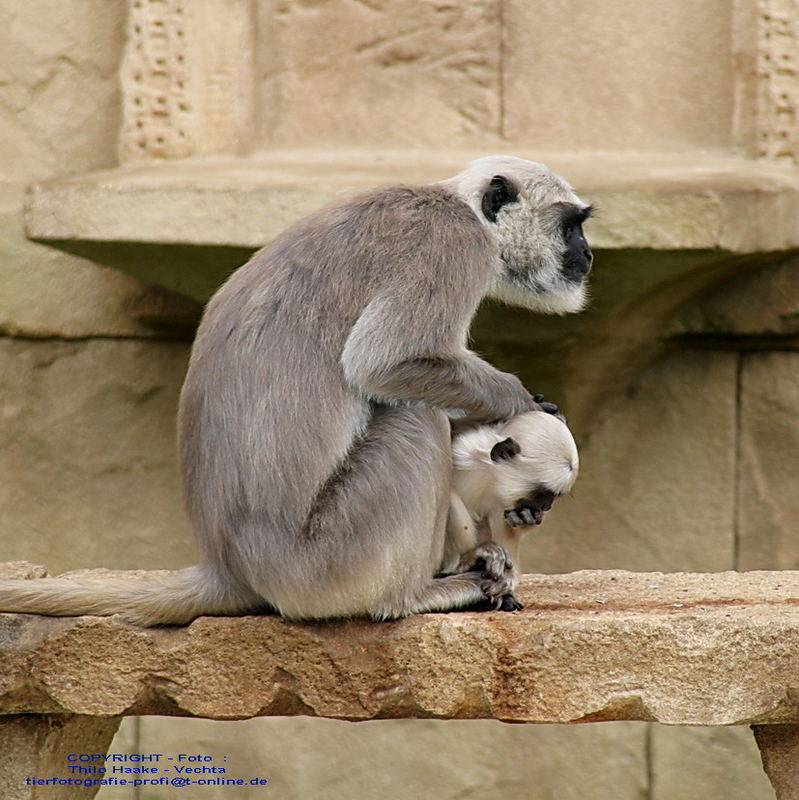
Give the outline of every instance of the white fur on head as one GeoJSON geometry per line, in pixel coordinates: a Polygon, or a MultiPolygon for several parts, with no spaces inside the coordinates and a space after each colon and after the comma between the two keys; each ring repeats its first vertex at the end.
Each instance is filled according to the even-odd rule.
{"type": "Polygon", "coordinates": [[[567,279],[563,272],[563,257],[566,247],[561,228],[562,204],[583,208],[587,207],[564,179],[542,164],[510,156],[494,155],[472,161],[461,173],[442,183],[463,198],[495,239],[501,263],[487,292],[493,298],[544,313],[562,314],[580,311],[585,305],[587,297],[584,283],[567,279]],[[482,199],[492,179],[497,175],[505,176],[519,191],[517,199],[500,208],[495,221],[487,220],[482,208],[482,199]]]}
{"type": "Polygon", "coordinates": [[[579,467],[579,458],[575,442],[566,424],[559,417],[540,411],[521,414],[497,425],[483,425],[457,435],[452,442],[453,462],[453,488],[460,494],[469,510],[478,518],[495,507],[509,508],[519,499],[538,489],[547,489],[558,495],[568,493],[576,479],[579,467]],[[491,449],[509,436],[520,446],[521,451],[509,459],[496,462],[491,459],[491,449]]]}

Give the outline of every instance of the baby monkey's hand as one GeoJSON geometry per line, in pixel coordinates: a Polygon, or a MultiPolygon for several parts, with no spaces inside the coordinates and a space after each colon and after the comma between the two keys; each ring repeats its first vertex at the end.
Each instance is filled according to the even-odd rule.
{"type": "Polygon", "coordinates": [[[545,514],[552,506],[555,496],[553,492],[548,490],[539,490],[517,501],[513,508],[504,511],[504,516],[507,523],[512,527],[529,526],[541,524],[545,514]]]}

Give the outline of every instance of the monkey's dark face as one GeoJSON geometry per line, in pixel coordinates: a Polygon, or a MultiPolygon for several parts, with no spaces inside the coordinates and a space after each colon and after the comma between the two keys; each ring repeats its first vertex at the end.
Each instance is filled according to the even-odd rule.
{"type": "Polygon", "coordinates": [[[481,196],[480,209],[486,225],[497,241],[501,267],[490,292],[493,296],[510,303],[549,313],[567,313],[581,310],[585,302],[585,280],[591,268],[593,257],[582,228],[584,222],[591,216],[592,208],[581,201],[559,177],[543,169],[522,180],[502,174],[492,176],[481,196]]]}
{"type": "Polygon", "coordinates": [[[568,204],[563,204],[562,217],[562,236],[566,248],[562,258],[562,271],[565,278],[569,281],[580,284],[590,271],[593,260],[593,254],[585,238],[582,228],[583,223],[591,216],[594,209],[590,206],[578,207],[568,204]]]}

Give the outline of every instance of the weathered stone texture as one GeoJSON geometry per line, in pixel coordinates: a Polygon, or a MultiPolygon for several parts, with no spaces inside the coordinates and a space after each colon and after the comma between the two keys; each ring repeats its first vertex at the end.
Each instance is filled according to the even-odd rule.
{"type": "Polygon", "coordinates": [[[753,727],[756,741],[760,749],[764,768],[776,792],[777,800],[799,800],[799,725],[774,726],[770,725],[758,725],[753,727]]]}
{"type": "Polygon", "coordinates": [[[793,569],[799,566],[799,538],[796,531],[799,518],[799,493],[796,486],[799,473],[799,352],[750,353],[743,357],[741,384],[740,462],[736,491],[738,506],[739,565],[742,570],[764,568],[793,569]]]}
{"type": "Polygon", "coordinates": [[[758,34],[757,153],[762,157],[799,162],[799,6],[792,0],[762,0],[758,5],[757,30],[758,34]]]}
{"type": "Polygon", "coordinates": [[[263,146],[294,147],[309,146],[456,147],[479,142],[481,147],[499,139],[500,32],[497,4],[491,0],[473,0],[457,4],[440,1],[353,3],[341,0],[326,3],[271,0],[258,4],[258,26],[260,34],[259,140],[263,146]]]}
{"type": "Polygon", "coordinates": [[[0,676],[0,709],[3,713],[174,714],[220,719],[304,715],[353,720],[389,718],[491,719],[520,722],[590,722],[632,720],[704,725],[787,722],[799,721],[799,706],[792,688],[799,662],[799,573],[639,574],[618,572],[523,576],[518,595],[527,607],[517,614],[468,612],[421,615],[383,625],[358,620],[311,624],[290,623],[275,617],[202,618],[185,628],[146,630],[99,618],[61,619],[4,614],[4,670],[0,676]]]}
{"type": "Polygon", "coordinates": [[[24,778],[70,778],[66,757],[72,753],[103,753],[108,746],[119,724],[118,718],[66,716],[6,716],[0,717],[0,796],[5,800],[84,800],[96,796],[98,786],[44,785],[27,785],[24,778]]]}
{"type": "MultiPolygon", "coordinates": [[[[424,797],[446,800],[475,797],[497,800],[514,796],[568,800],[640,800],[646,789],[646,767],[644,753],[645,726],[637,722],[587,726],[511,725],[486,721],[391,720],[358,723],[304,718],[281,718],[228,722],[142,717],[141,744],[145,751],[184,752],[187,741],[193,741],[199,752],[215,756],[229,755],[225,766],[232,774],[259,775],[269,778],[269,791],[284,800],[303,800],[323,796],[325,800],[417,800],[424,797]]],[[[228,800],[231,790],[220,787],[203,795],[203,800],[228,800]]],[[[262,794],[242,795],[253,800],[262,794]]]]}
{"type": "Polygon", "coordinates": [[[253,110],[254,22],[250,0],[162,0],[155,2],[132,0],[129,9],[127,47],[120,75],[125,98],[119,150],[122,160],[184,157],[203,153],[236,152],[246,148],[251,138],[253,110]]]}
{"type": "Polygon", "coordinates": [[[749,729],[745,727],[690,728],[652,725],[650,729],[651,742],[650,746],[652,783],[648,797],[652,800],[714,800],[724,798],[731,800],[774,800],[774,794],[768,779],[761,766],[757,746],[749,729]]]}
{"type": "Polygon", "coordinates": [[[735,394],[737,358],[734,354],[687,350],[664,358],[647,369],[627,396],[618,399],[604,422],[581,445],[580,476],[570,496],[557,501],[542,527],[523,537],[522,566],[526,571],[561,572],[587,568],[623,568],[637,570],[717,570],[733,567],[733,488],[735,470],[735,394]]]}
{"type": "Polygon", "coordinates": [[[175,418],[178,392],[186,366],[186,344],[104,340],[69,342],[0,339],[0,514],[0,537],[4,558],[33,557],[73,567],[103,564],[116,567],[172,567],[185,565],[191,553],[191,540],[181,507],[181,491],[175,460],[175,418]]]}
{"type": "Polygon", "coordinates": [[[44,0],[35,3],[17,2],[0,4],[0,172],[0,335],[83,337],[93,335],[152,335],[153,330],[138,322],[128,309],[146,289],[138,281],[57,250],[32,243],[25,236],[22,217],[25,181],[83,172],[113,165],[116,160],[117,130],[121,101],[117,69],[122,55],[127,0],[44,0]]]}
{"type": "MultiPolygon", "coordinates": [[[[348,145],[272,150],[249,158],[188,160],[110,170],[32,186],[26,220],[31,235],[42,239],[210,244],[258,247],[269,241],[289,224],[354,189],[441,180],[457,173],[472,159],[494,151],[509,151],[508,145],[475,145],[467,149],[377,151],[348,145]]],[[[604,210],[588,228],[591,246],[610,249],[639,248],[666,250],[721,248],[738,254],[799,247],[797,227],[799,175],[741,158],[635,154],[612,155],[599,160],[592,154],[545,154],[527,147],[513,147],[513,155],[545,161],[571,181],[586,198],[604,210]]]]}
{"type": "Polygon", "coordinates": [[[143,338],[162,335],[158,329],[147,323],[147,311],[160,298],[165,298],[166,294],[160,287],[147,285],[121,272],[100,266],[87,259],[74,256],[52,247],[36,244],[27,239],[23,228],[22,211],[24,196],[23,184],[0,184],[0,324],[0,336],[49,337],[79,338],[91,336],[112,337],[138,336],[143,338]]]}
{"type": "Polygon", "coordinates": [[[121,96],[117,72],[124,40],[125,0],[37,0],[37,2],[11,2],[0,5],[0,48],[3,76],[0,82],[0,147],[2,180],[39,178],[81,172],[113,164],[115,160],[116,132],[121,106],[121,96]]]}
{"type": "Polygon", "coordinates": [[[776,264],[769,265],[745,275],[733,278],[707,296],[694,301],[672,321],[669,332],[673,334],[709,334],[771,337],[761,347],[783,348],[787,346],[797,346],[795,337],[799,337],[799,259],[793,257],[776,264]],[[792,337],[781,342],[773,337],[792,337]]]}
{"type": "Polygon", "coordinates": [[[560,150],[566,141],[569,148],[592,150],[687,150],[698,147],[723,148],[730,145],[730,122],[733,104],[733,73],[730,67],[732,5],[724,0],[700,3],[683,0],[669,4],[668,13],[653,14],[651,6],[627,0],[597,13],[596,7],[576,0],[547,4],[513,0],[503,4],[505,66],[504,71],[504,131],[513,143],[534,143],[543,150],[560,150]],[[696,41],[701,29],[701,45],[696,41]]]}

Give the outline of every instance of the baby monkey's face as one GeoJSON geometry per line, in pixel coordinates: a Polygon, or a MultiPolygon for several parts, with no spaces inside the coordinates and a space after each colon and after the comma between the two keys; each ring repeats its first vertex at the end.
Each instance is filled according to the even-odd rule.
{"type": "Polygon", "coordinates": [[[504,510],[505,521],[512,527],[540,525],[556,498],[569,492],[577,475],[578,458],[573,439],[566,425],[560,418],[540,412],[532,412],[512,419],[505,424],[501,432],[509,435],[494,446],[491,457],[495,474],[494,481],[498,503],[504,510]]]}

